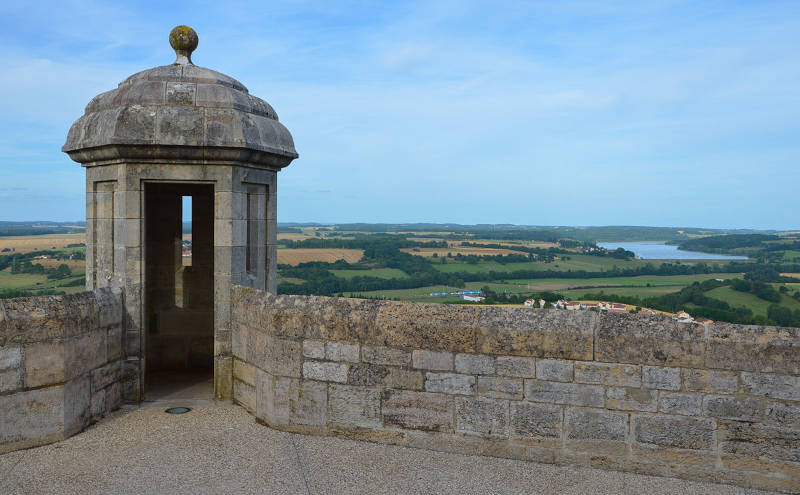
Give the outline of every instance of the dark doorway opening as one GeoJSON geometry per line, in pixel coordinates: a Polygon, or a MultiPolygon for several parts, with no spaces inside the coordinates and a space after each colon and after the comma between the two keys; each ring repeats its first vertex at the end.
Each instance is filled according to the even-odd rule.
{"type": "Polygon", "coordinates": [[[145,346],[146,354],[145,401],[198,400],[213,399],[214,291],[214,187],[209,184],[164,183],[146,183],[145,188],[145,346]]]}

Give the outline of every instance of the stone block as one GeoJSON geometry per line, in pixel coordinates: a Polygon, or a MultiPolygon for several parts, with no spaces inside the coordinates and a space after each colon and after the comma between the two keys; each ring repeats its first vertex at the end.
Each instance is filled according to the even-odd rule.
{"type": "Polygon", "coordinates": [[[316,359],[325,359],[325,342],[318,340],[303,340],[303,355],[305,358],[316,359]]]}
{"type": "Polygon", "coordinates": [[[64,385],[64,435],[70,436],[81,431],[90,423],[91,419],[90,403],[91,399],[91,390],[90,379],[87,375],[70,380],[64,385]]]}
{"type": "MultiPolygon", "coordinates": [[[[214,387],[215,399],[220,401],[231,400],[233,396],[233,358],[228,356],[216,356],[214,360],[214,387]]],[[[130,397],[126,394],[126,400],[130,397]]]]}
{"type": "Polygon", "coordinates": [[[495,361],[497,375],[522,378],[535,378],[535,358],[508,356],[498,356],[495,361]]]}
{"type": "Polygon", "coordinates": [[[630,365],[607,363],[583,362],[576,362],[574,366],[575,382],[582,383],[630,387],[637,387],[641,386],[641,367],[634,365],[630,365]]]}
{"type": "Polygon", "coordinates": [[[763,405],[761,400],[752,398],[745,398],[726,396],[705,396],[703,403],[703,412],[705,416],[723,419],[728,419],[746,421],[758,421],[762,416],[763,405]]]}
{"type": "Polygon", "coordinates": [[[303,363],[303,377],[307,379],[333,382],[340,383],[347,383],[348,377],[349,365],[342,363],[313,361],[307,361],[303,363]]]}
{"type": "Polygon", "coordinates": [[[494,377],[478,376],[478,395],[488,397],[504,399],[521,400],[523,397],[523,383],[522,379],[518,379],[499,377],[494,377]]]}
{"type": "Polygon", "coordinates": [[[249,331],[248,327],[242,323],[234,320],[231,324],[231,354],[235,357],[245,361],[251,361],[247,353],[248,349],[249,331]]]}
{"type": "Polygon", "coordinates": [[[234,358],[233,363],[233,374],[234,378],[254,387],[257,385],[256,368],[252,365],[239,359],[234,358]]]}
{"type": "Polygon", "coordinates": [[[13,391],[23,387],[22,378],[22,368],[11,368],[0,372],[0,393],[13,391]]]}
{"type": "Polygon", "coordinates": [[[528,309],[496,307],[480,307],[479,332],[477,336],[477,351],[484,354],[555,358],[579,360],[593,360],[593,331],[597,318],[596,313],[586,311],[578,312],[570,312],[554,310],[532,311],[528,309]]]}
{"type": "Polygon", "coordinates": [[[475,398],[457,397],[455,401],[456,421],[456,432],[487,437],[496,437],[507,438],[509,433],[509,401],[483,398],[475,398]]]}
{"type": "Polygon", "coordinates": [[[744,372],[740,374],[744,393],[752,395],[759,395],[778,399],[800,401],[800,376],[776,375],[744,372]]]}
{"type": "Polygon", "coordinates": [[[459,352],[476,352],[475,346],[478,320],[480,315],[479,308],[461,306],[434,304],[414,304],[384,301],[380,305],[375,321],[375,333],[370,344],[384,346],[459,352]]]}
{"type": "Polygon", "coordinates": [[[489,375],[494,374],[495,368],[494,357],[484,355],[468,354],[460,353],[455,355],[455,370],[459,373],[479,375],[489,375]]]}
{"type": "Polygon", "coordinates": [[[429,392],[464,395],[475,395],[475,384],[476,380],[474,376],[452,373],[436,373],[428,372],[425,376],[425,390],[429,392]]]}
{"type": "Polygon", "coordinates": [[[424,374],[420,371],[413,371],[395,368],[389,368],[389,374],[384,378],[383,385],[388,388],[415,390],[424,390],[424,374]]]}
{"type": "Polygon", "coordinates": [[[453,422],[453,397],[441,394],[388,389],[383,392],[381,408],[384,422],[384,426],[429,431],[452,432],[454,427],[453,422]]]}
{"type": "Polygon", "coordinates": [[[679,323],[666,316],[647,316],[631,314],[600,314],[596,335],[595,360],[616,363],[632,363],[659,366],[668,366],[705,367],[705,331],[703,326],[679,323]]]}
{"type": "Polygon", "coordinates": [[[628,428],[628,414],[597,410],[568,407],[565,412],[565,432],[567,441],[582,441],[625,442],[628,428]]]}
{"type": "Polygon", "coordinates": [[[406,366],[410,364],[411,360],[411,353],[405,350],[379,346],[372,346],[364,345],[362,348],[362,360],[367,363],[382,365],[401,366],[406,366]]]}
{"type": "Polygon", "coordinates": [[[91,392],[94,393],[106,387],[112,383],[120,380],[121,374],[121,361],[114,361],[91,371],[91,392]]]}
{"type": "Polygon", "coordinates": [[[233,382],[233,397],[235,402],[243,406],[247,411],[252,413],[256,411],[257,404],[256,387],[248,383],[235,379],[233,382]]]}
{"type": "Polygon", "coordinates": [[[664,447],[698,450],[705,450],[713,448],[714,434],[717,425],[713,420],[680,416],[643,416],[635,415],[631,417],[632,425],[632,431],[636,442],[664,447]]]}
{"type": "Polygon", "coordinates": [[[302,352],[302,344],[296,341],[284,339],[262,334],[259,332],[254,332],[258,339],[263,338],[264,342],[263,346],[259,343],[256,352],[263,353],[264,359],[263,363],[259,366],[259,362],[254,360],[253,364],[265,370],[276,375],[298,377],[301,375],[302,352]]]}
{"type": "Polygon", "coordinates": [[[414,350],[412,353],[412,364],[414,368],[438,371],[448,371],[453,370],[453,354],[448,352],[440,352],[424,350],[414,350]]]}
{"type": "Polygon", "coordinates": [[[339,425],[351,426],[365,428],[376,428],[382,426],[382,419],[380,414],[381,392],[377,389],[358,386],[331,385],[328,392],[329,422],[339,425]]]}
{"type": "Polygon", "coordinates": [[[359,344],[348,343],[344,342],[327,342],[325,346],[325,358],[330,361],[342,361],[354,363],[359,363],[360,348],[359,344]]]}
{"type": "Polygon", "coordinates": [[[109,361],[117,360],[123,358],[123,331],[121,326],[108,328],[107,335],[107,357],[109,361]]]}
{"type": "Polygon", "coordinates": [[[27,345],[25,351],[26,356],[25,365],[25,386],[31,388],[51,384],[57,384],[65,382],[68,378],[67,365],[65,361],[65,344],[61,342],[46,342],[42,343],[36,343],[27,345]]]}
{"type": "Polygon", "coordinates": [[[58,296],[27,297],[4,300],[6,337],[7,343],[24,343],[41,342],[55,339],[72,337],[84,333],[88,329],[95,329],[99,327],[97,302],[92,292],[84,292],[72,295],[58,296]]]}
{"type": "Polygon", "coordinates": [[[539,380],[543,380],[565,382],[569,382],[573,381],[573,362],[564,360],[538,359],[536,363],[536,375],[539,380]]]}
{"type": "Polygon", "coordinates": [[[510,403],[511,439],[519,441],[524,441],[546,439],[560,439],[562,432],[562,406],[515,401],[510,403]]]}
{"type": "Polygon", "coordinates": [[[94,291],[94,296],[96,301],[98,314],[98,327],[103,328],[118,327],[122,324],[123,308],[122,304],[121,293],[109,288],[102,288],[94,291]]]}
{"type": "Polygon", "coordinates": [[[64,416],[64,386],[60,385],[5,395],[0,402],[0,415],[3,419],[0,423],[0,452],[5,452],[4,444],[27,446],[38,445],[63,438],[64,416]]]}
{"type": "Polygon", "coordinates": [[[65,371],[67,379],[78,376],[86,372],[107,363],[107,331],[103,330],[95,330],[65,342],[65,371]]]}
{"type": "Polygon", "coordinates": [[[365,363],[358,363],[350,366],[348,371],[347,384],[351,385],[368,386],[374,386],[383,385],[386,378],[390,372],[390,367],[365,363]]]}
{"type": "Polygon", "coordinates": [[[96,421],[102,417],[106,413],[105,394],[105,390],[98,390],[97,392],[93,392],[91,396],[90,405],[90,416],[92,421],[96,421]]]}
{"type": "Polygon", "coordinates": [[[762,425],[757,423],[730,421],[721,421],[717,433],[720,453],[723,457],[727,455],[734,455],[747,456],[753,458],[764,458],[795,463],[800,463],[800,430],[794,429],[779,428],[762,425]]]}
{"type": "Polygon", "coordinates": [[[119,408],[122,404],[122,398],[123,388],[121,382],[115,382],[108,386],[104,391],[105,400],[106,412],[110,412],[115,410],[119,408]]]}
{"type": "Polygon", "coordinates": [[[677,414],[689,416],[699,416],[701,413],[703,396],[699,394],[689,394],[661,392],[659,400],[658,412],[672,414],[677,414]]]}
{"type": "Polygon", "coordinates": [[[542,381],[540,380],[526,379],[524,382],[524,393],[525,399],[535,402],[595,407],[604,407],[605,402],[604,391],[602,386],[569,383],[562,383],[542,381]]]}
{"type": "Polygon", "coordinates": [[[658,406],[658,392],[654,390],[641,389],[637,388],[612,387],[607,389],[606,407],[612,409],[656,412],[658,406]]]}
{"type": "Polygon", "coordinates": [[[8,347],[0,347],[0,371],[19,368],[21,364],[21,359],[22,355],[20,346],[10,346],[8,347]]]}
{"type": "Polygon", "coordinates": [[[776,402],[768,404],[765,411],[763,424],[767,425],[781,427],[791,428],[800,430],[800,405],[788,404],[776,402]]]}
{"type": "Polygon", "coordinates": [[[680,368],[655,367],[649,366],[643,366],[642,371],[643,384],[645,388],[673,391],[678,391],[681,387],[681,372],[680,368]]]}
{"type": "Polygon", "coordinates": [[[685,389],[691,392],[701,392],[721,394],[731,394],[736,393],[738,386],[738,376],[736,372],[713,370],[687,369],[682,369],[682,376],[685,389]]]}
{"type": "Polygon", "coordinates": [[[800,375],[800,353],[796,351],[800,346],[800,328],[770,327],[716,323],[710,329],[705,367],[710,368],[800,375]]]}

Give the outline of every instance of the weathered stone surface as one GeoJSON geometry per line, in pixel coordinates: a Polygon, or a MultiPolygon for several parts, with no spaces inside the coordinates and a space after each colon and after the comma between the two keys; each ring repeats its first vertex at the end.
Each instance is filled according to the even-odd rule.
{"type": "Polygon", "coordinates": [[[119,381],[121,374],[121,361],[114,361],[91,371],[91,391],[93,394],[114,382],[119,381]]]}
{"type": "Polygon", "coordinates": [[[359,362],[360,350],[359,344],[348,343],[344,342],[327,342],[325,346],[325,359],[332,361],[342,361],[354,363],[359,362]]]}
{"type": "Polygon", "coordinates": [[[411,361],[411,353],[405,350],[379,346],[372,346],[364,345],[362,348],[362,360],[367,363],[382,365],[403,366],[407,366],[411,361]]]}
{"type": "Polygon", "coordinates": [[[472,374],[477,374],[489,375],[494,374],[495,370],[494,357],[485,355],[467,354],[460,353],[455,355],[455,369],[457,373],[472,374]]]}
{"type": "Polygon", "coordinates": [[[712,449],[713,445],[713,433],[717,426],[712,420],[679,416],[644,416],[634,415],[631,419],[634,438],[636,442],[667,447],[698,450],[712,449]]]}
{"type": "Polygon", "coordinates": [[[764,424],[772,426],[800,429],[800,405],[780,403],[777,402],[769,404],[766,408],[764,418],[764,424]]]}
{"type": "Polygon", "coordinates": [[[107,356],[108,360],[117,360],[123,358],[123,333],[121,325],[116,327],[112,327],[108,329],[107,338],[107,356]]]}
{"type": "Polygon", "coordinates": [[[569,312],[553,310],[533,311],[519,308],[481,307],[477,345],[479,352],[486,354],[557,358],[581,360],[592,360],[593,330],[597,317],[595,312],[569,312]]]}
{"type": "Polygon", "coordinates": [[[483,398],[473,398],[457,397],[455,401],[456,415],[456,432],[461,433],[491,437],[508,437],[509,413],[509,401],[483,398]]]}
{"type": "Polygon", "coordinates": [[[701,414],[703,396],[699,394],[691,394],[673,393],[661,392],[659,401],[658,411],[663,413],[684,415],[691,416],[697,416],[701,414]]]}
{"type": "Polygon", "coordinates": [[[728,419],[746,421],[758,421],[762,415],[763,404],[760,399],[723,396],[706,396],[703,402],[703,411],[706,416],[723,419],[728,419]]]}
{"type": "Polygon", "coordinates": [[[368,388],[359,386],[331,385],[328,392],[329,422],[340,425],[353,426],[367,428],[379,427],[383,424],[380,413],[381,395],[380,389],[368,388]]]}
{"type": "Polygon", "coordinates": [[[91,419],[90,403],[91,399],[91,391],[90,378],[87,376],[83,376],[68,381],[64,386],[64,435],[70,436],[81,431],[90,423],[91,419]]]}
{"type": "Polygon", "coordinates": [[[495,398],[519,400],[523,398],[523,383],[522,379],[517,379],[497,377],[478,376],[478,395],[495,398]]]}
{"type": "Polygon", "coordinates": [[[93,292],[96,301],[98,313],[98,323],[99,327],[104,328],[116,327],[120,326],[122,322],[123,308],[121,293],[115,291],[110,288],[100,288],[93,292]]]}
{"type": "Polygon", "coordinates": [[[388,388],[415,390],[424,390],[424,374],[420,371],[413,371],[395,368],[391,367],[387,376],[384,378],[383,385],[388,388]]]}
{"type": "Polygon", "coordinates": [[[0,393],[12,391],[22,387],[23,383],[22,376],[22,368],[12,368],[0,372],[0,393]]]}
{"type": "Polygon", "coordinates": [[[374,345],[458,352],[476,352],[475,347],[479,309],[470,307],[434,304],[414,304],[395,302],[383,302],[375,320],[375,334],[373,342],[366,342],[374,345]]]}
{"type": "Polygon", "coordinates": [[[797,463],[800,462],[800,430],[771,427],[749,422],[723,421],[719,424],[718,439],[721,454],[730,454],[743,455],[751,457],[766,457],[772,459],[797,463]]]}
{"type": "Polygon", "coordinates": [[[256,354],[253,364],[267,371],[276,375],[298,377],[301,375],[302,352],[302,345],[300,342],[284,339],[262,334],[258,332],[253,332],[250,334],[256,338],[256,350],[248,350],[248,355],[256,354]]]}
{"type": "Polygon", "coordinates": [[[5,396],[0,401],[0,415],[3,419],[0,423],[0,452],[8,451],[2,445],[17,443],[23,445],[36,445],[63,438],[64,418],[64,385],[57,386],[21,392],[5,396]]]}
{"type": "Polygon", "coordinates": [[[510,403],[511,438],[515,440],[550,439],[561,438],[562,424],[562,407],[548,404],[539,404],[515,401],[510,403]]]}
{"type": "Polygon", "coordinates": [[[342,363],[311,361],[307,361],[303,363],[303,377],[308,379],[341,383],[347,383],[348,377],[349,365],[342,363]]]}
{"type": "Polygon", "coordinates": [[[95,329],[99,327],[97,302],[93,293],[89,292],[62,296],[51,296],[29,297],[4,300],[6,336],[7,341],[13,343],[23,343],[40,342],[60,338],[68,338],[83,333],[88,329],[95,329]]]}
{"type": "Polygon", "coordinates": [[[744,392],[753,395],[760,395],[779,399],[800,401],[800,376],[773,375],[756,373],[751,373],[743,372],[741,378],[744,392]]]}
{"type": "Polygon", "coordinates": [[[703,326],[678,323],[663,315],[648,316],[629,314],[600,314],[598,323],[596,339],[595,360],[607,362],[641,364],[663,366],[705,367],[705,338],[703,326]]]}
{"type": "MultiPolygon", "coordinates": [[[[74,372],[67,372],[67,366],[65,352],[65,344],[61,342],[45,342],[26,345],[25,376],[25,380],[26,386],[31,388],[51,384],[56,384],[65,382],[69,376],[74,376],[74,372]]],[[[82,369],[76,372],[81,373],[82,369]]]]}
{"type": "Polygon", "coordinates": [[[21,359],[22,355],[20,346],[10,346],[8,347],[0,347],[0,371],[5,370],[19,368],[21,364],[21,359]]]}
{"type": "Polygon", "coordinates": [[[7,319],[4,306],[3,301],[0,301],[0,347],[5,346],[7,339],[7,319]]]}
{"type": "Polygon", "coordinates": [[[371,364],[361,363],[352,365],[349,368],[347,379],[347,383],[351,385],[370,386],[383,385],[386,378],[390,372],[389,367],[371,364]]]}
{"type": "Polygon", "coordinates": [[[414,368],[438,371],[449,371],[453,369],[453,354],[448,352],[440,352],[424,350],[414,350],[412,354],[412,364],[414,368]]]}
{"type": "Polygon", "coordinates": [[[536,363],[536,377],[540,380],[567,382],[573,381],[573,362],[565,360],[538,359],[536,363]]]}
{"type": "Polygon", "coordinates": [[[256,368],[252,365],[238,359],[234,359],[233,364],[233,377],[252,386],[256,386],[257,379],[256,376],[256,368]]]}
{"type": "MultiPolygon", "coordinates": [[[[214,394],[216,400],[230,400],[233,396],[233,378],[232,374],[233,364],[233,358],[228,356],[216,356],[214,360],[214,394]]],[[[138,377],[132,377],[129,379],[122,379],[125,387],[138,388],[138,377]]],[[[127,401],[139,400],[138,397],[133,399],[126,389],[124,396],[127,401]]],[[[133,368],[128,362],[123,362],[123,375],[125,375],[126,367],[133,368]]]]}
{"type": "Polygon", "coordinates": [[[750,326],[720,323],[715,323],[711,328],[708,343],[708,351],[705,364],[708,368],[776,373],[800,374],[800,328],[750,326]]]}
{"type": "Polygon", "coordinates": [[[567,408],[565,414],[565,430],[567,440],[576,440],[585,441],[589,440],[625,442],[627,433],[627,414],[579,408],[567,408]]]}
{"type": "Polygon", "coordinates": [[[241,405],[251,413],[256,411],[257,398],[256,389],[253,385],[249,384],[237,379],[233,380],[233,397],[236,403],[241,405]]]}
{"type": "Polygon", "coordinates": [[[107,362],[107,332],[103,330],[96,330],[66,341],[64,345],[65,359],[65,371],[67,379],[77,376],[97,367],[107,362]]]}
{"type": "Polygon", "coordinates": [[[690,369],[683,369],[682,374],[685,390],[693,392],[701,392],[729,394],[736,393],[738,385],[738,378],[735,372],[712,370],[690,369]]]}
{"type": "Polygon", "coordinates": [[[540,402],[580,406],[603,407],[605,403],[604,390],[602,386],[568,383],[560,383],[526,379],[524,385],[524,393],[525,399],[535,402],[540,402]]]}
{"type": "Polygon", "coordinates": [[[425,376],[425,391],[430,392],[443,393],[448,394],[475,395],[475,384],[476,380],[474,376],[470,375],[465,375],[453,373],[436,373],[428,372],[425,376]]]}
{"type": "Polygon", "coordinates": [[[395,426],[403,428],[432,431],[453,432],[453,397],[441,394],[388,389],[382,394],[382,413],[385,426],[395,426]]]}
{"type": "Polygon", "coordinates": [[[641,386],[641,369],[639,366],[608,363],[578,362],[574,364],[574,382],[583,383],[632,387],[637,387],[641,386]]]}
{"type": "Polygon", "coordinates": [[[674,391],[680,390],[681,386],[681,368],[654,367],[650,366],[644,366],[642,370],[643,387],[654,389],[674,391]]]}
{"type": "Polygon", "coordinates": [[[613,387],[607,390],[606,407],[613,409],[656,412],[658,406],[658,392],[654,390],[639,389],[635,388],[613,387]]]}
{"type": "Polygon", "coordinates": [[[535,368],[535,359],[526,357],[504,356],[498,356],[495,361],[497,375],[522,378],[534,378],[536,373],[535,368]]]}
{"type": "Polygon", "coordinates": [[[303,355],[305,358],[318,359],[325,359],[325,342],[318,340],[303,340],[303,355]]]}
{"type": "Polygon", "coordinates": [[[258,369],[257,374],[256,401],[256,415],[270,424],[277,425],[285,425],[290,424],[316,426],[325,425],[327,416],[327,385],[323,383],[285,377],[275,377],[258,369]]]}

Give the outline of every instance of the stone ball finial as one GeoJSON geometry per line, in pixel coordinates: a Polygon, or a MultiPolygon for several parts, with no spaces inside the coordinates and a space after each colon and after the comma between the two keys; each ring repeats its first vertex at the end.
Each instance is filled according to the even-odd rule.
{"type": "Polygon", "coordinates": [[[198,37],[195,31],[190,27],[183,25],[179,25],[172,29],[169,35],[169,40],[171,47],[176,51],[176,59],[174,64],[183,65],[193,65],[191,58],[191,53],[195,50],[198,45],[198,37]]]}

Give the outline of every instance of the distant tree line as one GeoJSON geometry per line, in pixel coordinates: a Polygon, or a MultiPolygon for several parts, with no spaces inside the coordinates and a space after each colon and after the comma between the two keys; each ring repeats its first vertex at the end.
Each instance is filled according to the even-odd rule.
{"type": "Polygon", "coordinates": [[[741,248],[761,247],[766,241],[776,241],[781,239],[778,235],[755,234],[730,234],[696,238],[687,240],[680,243],[678,249],[690,251],[694,251],[714,253],[722,253],[741,248]]]}

